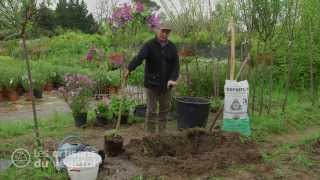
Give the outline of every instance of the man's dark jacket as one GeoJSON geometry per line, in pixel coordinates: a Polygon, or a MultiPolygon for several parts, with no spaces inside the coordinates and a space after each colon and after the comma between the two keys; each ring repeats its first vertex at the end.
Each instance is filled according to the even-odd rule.
{"type": "Polygon", "coordinates": [[[128,68],[130,72],[134,70],[137,66],[141,65],[144,59],[146,60],[145,66],[144,81],[144,85],[146,88],[159,90],[162,91],[167,91],[167,83],[169,80],[176,81],[179,76],[179,59],[176,46],[170,41],[162,46],[158,40],[154,38],[145,43],[136,57],[129,63],[128,68]]]}

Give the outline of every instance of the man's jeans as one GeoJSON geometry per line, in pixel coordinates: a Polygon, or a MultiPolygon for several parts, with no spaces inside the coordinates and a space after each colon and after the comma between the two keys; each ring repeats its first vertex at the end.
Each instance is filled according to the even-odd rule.
{"type": "Polygon", "coordinates": [[[160,92],[156,90],[145,88],[145,90],[147,98],[147,109],[145,123],[145,130],[150,133],[155,133],[157,128],[159,133],[161,133],[165,132],[167,123],[167,116],[170,109],[170,99],[171,95],[170,90],[164,92],[160,92]],[[159,113],[157,113],[157,105],[159,102],[159,113]]]}

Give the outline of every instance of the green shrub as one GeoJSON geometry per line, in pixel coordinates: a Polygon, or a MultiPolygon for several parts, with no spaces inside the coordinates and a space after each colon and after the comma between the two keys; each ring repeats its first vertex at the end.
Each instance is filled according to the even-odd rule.
{"type": "Polygon", "coordinates": [[[0,56],[0,70],[1,84],[2,88],[8,88],[6,89],[16,88],[21,82],[21,78],[24,70],[23,66],[22,61],[16,61],[9,57],[6,57],[0,56]]]}
{"type": "MultiPolygon", "coordinates": [[[[109,110],[116,116],[118,116],[120,105],[120,97],[116,96],[111,96],[111,98],[109,106],[109,110]]],[[[134,105],[134,101],[129,99],[130,98],[124,98],[122,101],[122,113],[128,113],[133,109],[134,105]]]]}
{"type": "Polygon", "coordinates": [[[110,80],[110,85],[113,86],[120,86],[121,81],[119,80],[121,80],[120,77],[120,70],[118,69],[116,70],[115,70],[107,72],[107,76],[109,76],[110,80]]]}
{"type": "Polygon", "coordinates": [[[138,86],[143,86],[144,80],[144,65],[143,67],[142,65],[138,67],[135,71],[130,74],[129,79],[129,84],[135,85],[138,86]]]}
{"type": "Polygon", "coordinates": [[[114,112],[110,110],[109,105],[108,106],[105,102],[101,101],[97,103],[97,107],[96,111],[97,115],[98,115],[103,118],[107,120],[112,120],[114,115],[114,112]]]}

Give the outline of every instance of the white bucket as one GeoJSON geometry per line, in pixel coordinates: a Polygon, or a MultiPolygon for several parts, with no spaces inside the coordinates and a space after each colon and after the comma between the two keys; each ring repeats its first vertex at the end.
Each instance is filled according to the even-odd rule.
{"type": "Polygon", "coordinates": [[[95,180],[97,177],[98,173],[99,165],[102,161],[101,157],[97,153],[87,152],[78,152],[80,153],[75,153],[66,157],[63,161],[63,162],[67,168],[68,172],[68,174],[71,180],[95,180]]]}

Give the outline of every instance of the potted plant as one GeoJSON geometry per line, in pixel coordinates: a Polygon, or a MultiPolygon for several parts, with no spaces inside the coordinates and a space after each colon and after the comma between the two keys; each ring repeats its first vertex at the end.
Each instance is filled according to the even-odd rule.
{"type": "Polygon", "coordinates": [[[19,99],[19,95],[17,91],[17,89],[19,82],[19,75],[18,70],[14,68],[9,68],[9,67],[5,70],[4,74],[6,74],[3,78],[3,85],[7,95],[10,101],[17,101],[19,99]]]}
{"type": "Polygon", "coordinates": [[[121,82],[120,84],[120,70],[118,69],[119,70],[115,70],[107,72],[107,74],[109,81],[110,86],[109,87],[109,91],[110,95],[115,94],[117,94],[119,90],[121,82]]]}
{"type": "Polygon", "coordinates": [[[42,73],[38,72],[34,72],[33,75],[32,82],[33,80],[33,91],[34,97],[41,99],[43,96],[43,89],[46,82],[46,78],[42,73]]]}
{"type": "MultiPolygon", "coordinates": [[[[34,97],[40,99],[43,97],[43,88],[45,84],[45,79],[42,75],[41,73],[35,72],[34,72],[32,77],[33,93],[34,97]]],[[[22,86],[26,93],[26,100],[31,100],[31,95],[29,85],[29,80],[26,74],[22,76],[22,86]]]]}
{"type": "Polygon", "coordinates": [[[88,76],[84,75],[77,74],[73,75],[72,74],[68,74],[64,77],[65,83],[65,87],[60,87],[59,90],[61,94],[64,99],[68,104],[69,105],[73,115],[75,122],[76,127],[80,127],[86,124],[87,120],[87,114],[89,106],[90,98],[92,96],[92,92],[94,84],[94,83],[88,76]]]}
{"type": "Polygon", "coordinates": [[[4,101],[5,97],[5,93],[4,93],[2,79],[0,79],[0,102],[4,101]]]}
{"type": "Polygon", "coordinates": [[[110,101],[108,97],[104,97],[103,100],[97,103],[97,108],[95,110],[96,116],[96,120],[97,124],[101,124],[103,125],[107,124],[113,120],[113,112],[109,110],[109,107],[110,101]]]}
{"type": "Polygon", "coordinates": [[[95,85],[96,85],[95,89],[98,94],[110,94],[110,85],[111,79],[109,75],[108,76],[108,72],[101,68],[97,70],[94,75],[94,79],[96,83],[95,85]]]}
{"type": "MultiPolygon", "coordinates": [[[[134,106],[134,102],[131,100],[127,98],[126,98],[122,100],[122,107],[121,120],[121,124],[126,124],[128,123],[128,119],[130,111],[133,107],[134,106]]],[[[120,104],[120,98],[116,96],[111,96],[111,100],[109,106],[111,112],[113,112],[114,117],[117,117],[118,115],[117,113],[119,112],[120,104]]]]}

